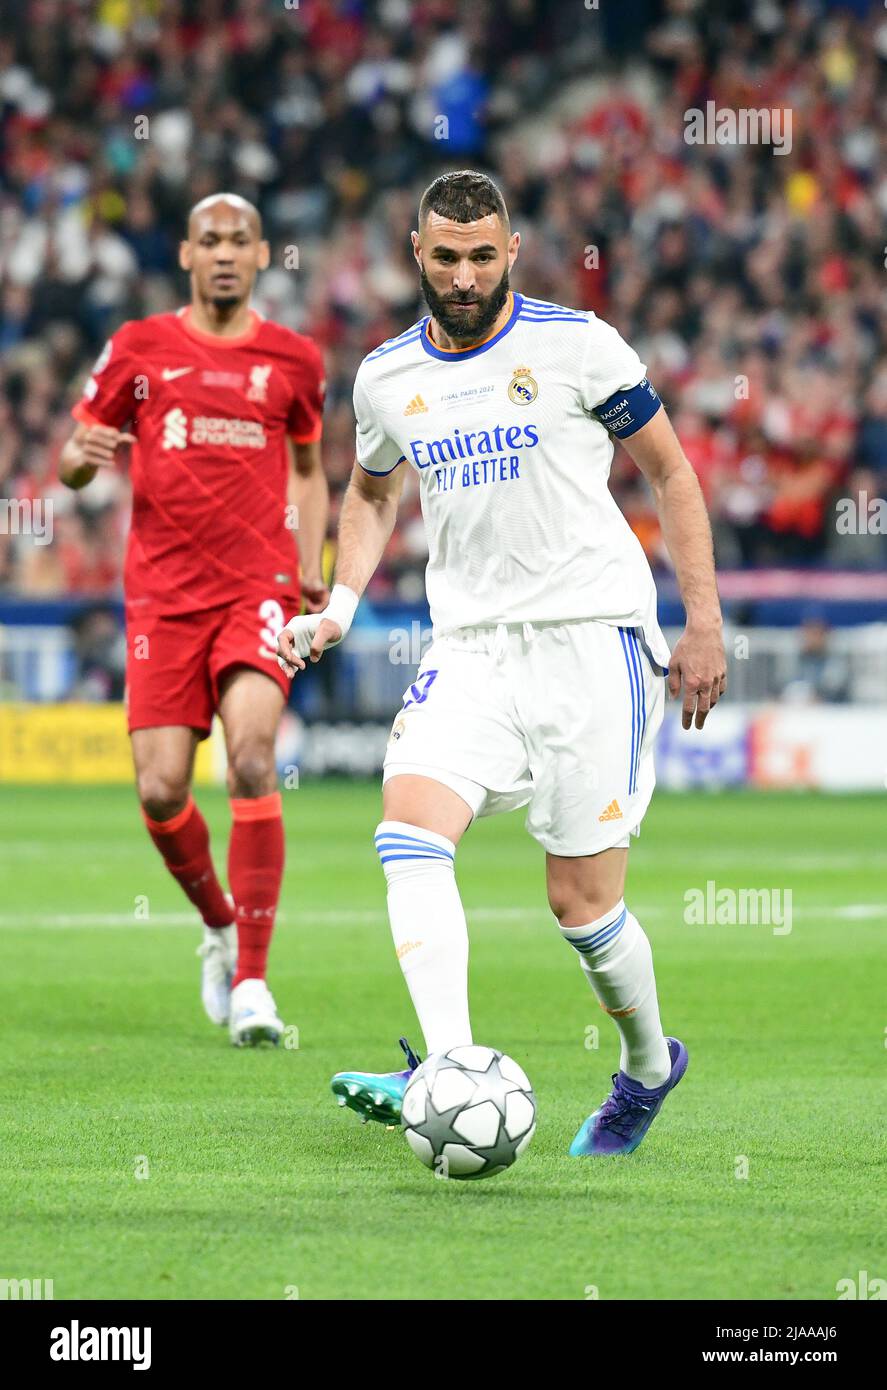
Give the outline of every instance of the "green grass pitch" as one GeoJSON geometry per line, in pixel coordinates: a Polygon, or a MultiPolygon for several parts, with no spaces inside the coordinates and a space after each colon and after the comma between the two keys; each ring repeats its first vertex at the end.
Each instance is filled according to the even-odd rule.
{"type": "MultiPolygon", "coordinates": [[[[0,1278],[53,1278],[55,1298],[476,1299],[835,1298],[838,1279],[887,1276],[884,1145],[885,1046],[884,947],[887,846],[882,798],[775,794],[656,796],[632,855],[626,898],[653,940],[664,1025],[688,1044],[691,1067],[635,1155],[617,1160],[572,1160],[565,1151],[580,1121],[603,1099],[618,1061],[615,1029],[600,1010],[546,909],[542,852],[524,832],[522,813],[479,823],[464,840],[456,861],[471,930],[475,1039],[508,1051],[525,1067],[536,1089],[540,1124],[529,1151],[510,1172],[480,1184],[438,1180],[413,1157],[401,1136],[337,1108],[327,1086],[339,1068],[394,1069],[399,1032],[422,1043],[390,943],[382,877],[371,842],[381,803],[375,784],[309,783],[284,795],[289,860],[269,979],[286,1022],[297,1026],[299,1048],[237,1052],[204,1017],[199,1000],[198,925],[143,831],[130,789],[5,788],[0,799],[0,927],[4,981],[0,1168],[0,1278]],[[710,881],[719,887],[792,890],[792,931],[781,935],[764,925],[686,925],[683,894],[710,881]]],[[[224,870],[229,809],[220,791],[198,795],[212,827],[217,864],[224,870]]]]}

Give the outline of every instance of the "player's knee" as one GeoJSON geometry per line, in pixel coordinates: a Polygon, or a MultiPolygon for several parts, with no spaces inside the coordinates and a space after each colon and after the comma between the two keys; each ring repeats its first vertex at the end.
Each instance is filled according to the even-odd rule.
{"type": "Polygon", "coordinates": [[[139,799],[145,814],[152,820],[161,821],[168,820],[182,811],[187,803],[189,794],[189,785],[187,779],[166,774],[156,769],[151,769],[139,774],[138,781],[138,791],[139,799]]]}
{"type": "Polygon", "coordinates": [[[276,773],[273,747],[254,743],[245,743],[229,750],[228,773],[229,792],[236,797],[255,797],[265,795],[274,790],[276,785],[276,773]]]}
{"type": "Polygon", "coordinates": [[[621,898],[621,893],[603,885],[599,888],[586,885],[581,886],[570,884],[550,884],[548,890],[549,905],[560,926],[567,928],[582,926],[602,918],[615,907],[621,898]]]}

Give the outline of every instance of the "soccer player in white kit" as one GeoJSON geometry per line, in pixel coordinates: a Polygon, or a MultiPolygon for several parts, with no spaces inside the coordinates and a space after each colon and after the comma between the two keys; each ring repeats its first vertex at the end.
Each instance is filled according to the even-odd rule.
{"type": "MultiPolygon", "coordinates": [[[[620,1066],[608,1099],[582,1124],[569,1151],[576,1155],[625,1153],[635,1149],[688,1064],[686,1048],[662,1031],[649,939],[623,899],[630,833],[637,833],[654,788],[653,742],[662,719],[666,688],[683,698],[683,728],[700,728],[726,687],[725,660],[709,523],[698,482],[639,358],[614,329],[593,314],[523,296],[508,287],[520,243],[496,184],[479,173],[442,174],[423,194],[412,244],[431,314],[366,356],[354,382],[357,463],[341,511],[335,586],[325,612],[292,619],[279,636],[279,657],[291,675],[343,638],[392,531],[406,469],[417,471],[429,548],[426,578],[434,637],[393,725],[384,764],[383,819],[376,832],[395,947],[430,1055],[472,1042],[468,1003],[468,931],[454,871],[456,845],[475,817],[528,806],[527,829],[545,848],[550,908],[621,1040],[620,1066]],[[657,621],[655,586],[642,549],[607,488],[616,436],[650,483],[687,614],[687,627],[670,655],[657,621]]],[[[402,1039],[409,1068],[394,1073],[343,1072],[332,1079],[335,1094],[364,1117],[394,1124],[416,1058],[402,1039]]]]}

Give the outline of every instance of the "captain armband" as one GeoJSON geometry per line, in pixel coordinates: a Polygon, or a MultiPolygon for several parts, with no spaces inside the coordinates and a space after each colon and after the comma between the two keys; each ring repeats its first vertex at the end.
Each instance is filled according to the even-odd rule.
{"type": "Polygon", "coordinates": [[[660,408],[662,403],[654,387],[646,377],[631,389],[617,392],[594,408],[592,414],[611,434],[621,439],[630,437],[651,419],[660,408]]]}

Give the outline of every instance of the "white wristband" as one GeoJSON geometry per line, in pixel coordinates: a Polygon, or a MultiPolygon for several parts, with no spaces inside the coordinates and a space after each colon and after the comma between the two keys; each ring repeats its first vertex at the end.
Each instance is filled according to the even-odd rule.
{"type": "MultiPolygon", "coordinates": [[[[334,585],[328,605],[321,613],[307,614],[294,617],[284,627],[294,636],[293,650],[304,661],[310,656],[313,641],[322,620],[329,619],[341,629],[341,636],[337,639],[325,642],[323,649],[325,651],[341,642],[349,631],[359,600],[358,595],[345,585],[334,585]]],[[[294,676],[297,668],[279,653],[277,659],[282,670],[290,677],[294,676]]]]}
{"type": "Polygon", "coordinates": [[[348,634],[359,602],[359,597],[348,587],[337,583],[332,590],[328,604],[321,616],[330,619],[340,626],[343,638],[348,634]]]}

